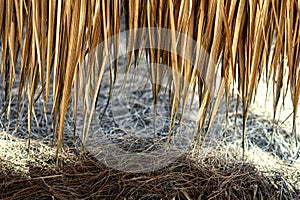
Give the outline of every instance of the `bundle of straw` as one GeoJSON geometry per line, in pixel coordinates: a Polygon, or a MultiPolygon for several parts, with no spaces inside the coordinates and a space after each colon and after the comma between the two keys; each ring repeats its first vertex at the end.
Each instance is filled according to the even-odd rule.
{"type": "MultiPolygon", "coordinates": [[[[220,0],[201,1],[193,0],[116,0],[112,1],[96,0],[39,1],[35,0],[0,0],[0,35],[2,44],[1,63],[2,87],[5,93],[5,113],[9,116],[12,97],[12,88],[16,78],[16,71],[20,71],[18,100],[19,105],[28,98],[28,131],[30,139],[32,121],[34,117],[34,104],[37,98],[44,98],[45,113],[49,99],[53,97],[53,111],[55,132],[58,136],[57,150],[59,150],[63,136],[64,121],[71,94],[72,86],[74,90],[74,110],[75,122],[79,96],[83,97],[84,113],[88,110],[87,102],[96,98],[103,72],[93,70],[93,63],[97,60],[94,54],[96,46],[103,42],[106,47],[113,45],[108,43],[110,37],[119,34],[122,14],[126,17],[126,30],[144,27],[152,27],[165,28],[187,35],[207,51],[211,58],[217,65],[209,70],[212,75],[212,81],[217,75],[217,66],[221,67],[221,82],[212,111],[208,115],[208,108],[211,98],[203,80],[193,65],[174,53],[152,48],[146,50],[151,62],[164,64],[172,67],[173,72],[167,74],[170,78],[170,84],[185,97],[189,88],[198,89],[199,98],[201,103],[199,110],[199,129],[198,140],[199,142],[205,119],[209,119],[209,129],[221,99],[222,93],[226,91],[226,103],[228,107],[232,84],[236,84],[243,104],[243,140],[245,141],[246,122],[250,105],[262,75],[266,75],[267,82],[272,81],[274,117],[278,106],[279,98],[284,98],[288,88],[291,94],[294,108],[293,117],[293,126],[291,136],[296,139],[296,119],[300,89],[300,1],[292,0],[283,1],[267,0],[234,1],[220,0]],[[188,82],[187,86],[176,76],[175,72],[180,74],[188,82]],[[83,62],[88,52],[88,62],[83,62]],[[21,59],[21,64],[17,65],[19,55],[21,59]],[[93,80],[96,72],[99,79],[93,80]],[[53,92],[49,92],[52,86],[53,92]]],[[[179,100],[173,97],[171,119],[174,120],[180,106],[186,107],[186,98],[179,100]]],[[[127,64],[129,68],[132,59],[137,60],[141,53],[141,49],[128,52],[127,64]]],[[[159,80],[165,75],[159,70],[152,69],[152,79],[159,80]]],[[[155,102],[161,87],[157,84],[152,84],[155,102]]],[[[131,34],[127,39],[137,43],[142,39],[131,34]]],[[[187,51],[186,45],[174,46],[180,51],[187,51]]],[[[112,78],[117,69],[116,64],[110,67],[112,78]]],[[[118,53],[119,45],[117,41],[113,44],[114,52],[118,53]]],[[[172,45],[176,45],[176,35],[171,36],[172,45]]],[[[101,56],[105,57],[106,51],[102,48],[101,56]]],[[[88,119],[85,126],[88,130],[88,119]]]]}

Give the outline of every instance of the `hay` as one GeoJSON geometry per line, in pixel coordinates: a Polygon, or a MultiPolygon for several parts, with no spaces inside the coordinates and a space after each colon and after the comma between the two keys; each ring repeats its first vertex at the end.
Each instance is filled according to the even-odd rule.
{"type": "MultiPolygon", "coordinates": [[[[183,155],[170,165],[157,171],[144,173],[135,173],[118,171],[107,167],[99,162],[89,154],[80,154],[75,148],[64,148],[61,161],[58,166],[55,166],[55,148],[47,147],[37,142],[33,142],[29,154],[20,154],[19,157],[25,155],[26,159],[22,159],[18,162],[12,162],[8,164],[1,162],[0,184],[0,199],[102,199],[213,199],[296,199],[300,197],[297,189],[280,174],[280,169],[274,176],[269,172],[260,170],[263,169],[241,160],[238,155],[233,151],[225,152],[220,146],[217,150],[211,151],[202,151],[192,157],[188,154],[183,155]],[[28,170],[17,170],[19,166],[26,166],[28,170]]],[[[18,145],[20,149],[26,149],[25,141],[15,138],[9,141],[5,146],[14,145],[18,145]]],[[[13,154],[18,154],[18,148],[12,148],[13,154]]],[[[4,136],[11,137],[6,133],[2,133],[4,136]]],[[[2,141],[8,141],[2,137],[2,141]]],[[[2,157],[10,160],[12,158],[2,157]]]]}
{"type": "MultiPolygon", "coordinates": [[[[55,169],[55,161],[54,163],[55,150],[52,148],[38,141],[34,141],[32,145],[28,149],[27,140],[16,137],[4,131],[0,132],[0,154],[1,170],[4,175],[20,175],[24,177],[30,178],[31,176],[30,167],[34,166],[35,167],[48,171],[55,169]]],[[[64,150],[61,155],[65,162],[74,158],[64,150]]]]}
{"type": "Polygon", "coordinates": [[[56,172],[31,166],[30,171],[31,177],[22,177],[14,175],[8,176],[1,174],[1,198],[25,199],[28,198],[71,199],[81,199],[86,198],[93,199],[97,198],[102,199],[170,199],[174,198],[179,199],[226,199],[230,197],[232,199],[274,199],[280,196],[284,199],[297,198],[294,193],[283,192],[283,189],[277,189],[271,184],[269,180],[256,170],[252,165],[244,163],[231,162],[215,155],[210,155],[202,156],[197,159],[191,159],[189,156],[185,155],[169,166],[161,170],[152,173],[134,174],[135,173],[122,172],[107,168],[89,157],[83,156],[78,160],[71,163],[65,164],[58,168],[56,172]]]}

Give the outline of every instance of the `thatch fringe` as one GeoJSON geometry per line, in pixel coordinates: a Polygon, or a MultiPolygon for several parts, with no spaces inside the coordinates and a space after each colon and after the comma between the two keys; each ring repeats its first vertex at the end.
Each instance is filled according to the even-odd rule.
{"type": "MultiPolygon", "coordinates": [[[[87,115],[90,108],[90,101],[95,102],[103,73],[103,68],[98,72],[93,69],[93,63],[97,60],[93,54],[97,45],[103,42],[105,47],[110,46],[107,38],[120,33],[121,12],[125,14],[127,30],[142,27],[160,27],[178,31],[192,38],[208,52],[212,60],[216,63],[221,63],[221,70],[222,76],[221,83],[211,115],[207,116],[209,103],[211,98],[205,84],[193,66],[181,57],[173,53],[151,48],[146,51],[151,61],[172,66],[173,72],[169,74],[172,86],[184,97],[188,96],[186,88],[193,88],[194,93],[197,84],[201,104],[199,111],[199,134],[203,127],[205,118],[209,118],[210,127],[221,96],[225,89],[228,106],[232,85],[236,84],[238,88],[237,96],[242,97],[244,125],[243,142],[245,146],[246,122],[250,105],[261,77],[265,74],[268,82],[272,80],[274,117],[275,118],[279,100],[285,97],[286,89],[289,88],[294,106],[292,136],[297,142],[296,131],[296,120],[300,91],[300,2],[295,0],[281,1],[268,0],[264,1],[234,1],[158,0],[128,1],[124,0],[110,1],[99,0],[77,1],[73,0],[65,1],[60,0],[56,1],[19,0],[7,1],[2,0],[0,4],[0,34],[2,43],[1,66],[0,70],[3,78],[2,88],[5,92],[6,107],[5,112],[9,117],[13,83],[16,81],[16,71],[20,71],[19,86],[19,105],[27,98],[29,102],[28,116],[28,132],[30,137],[32,121],[35,117],[34,104],[37,98],[45,98],[45,113],[52,88],[53,108],[55,134],[58,130],[58,150],[61,144],[63,134],[64,120],[71,95],[71,90],[74,86],[74,99],[75,121],[79,95],[83,98],[84,115],[86,118],[85,133],[88,127],[91,117],[87,115]],[[186,86],[175,74],[179,73],[190,83],[186,86]],[[83,65],[85,57],[89,53],[88,62],[83,65]],[[21,56],[21,65],[16,64],[19,56],[21,56]],[[93,80],[98,76],[100,80],[93,80]]],[[[173,97],[171,117],[174,121],[180,106],[185,107],[187,103],[185,97],[181,102],[173,97]]],[[[132,59],[137,60],[142,50],[129,51],[127,65],[129,67],[132,59]]],[[[134,45],[142,40],[134,35],[128,35],[129,49],[134,45]]],[[[152,69],[152,77],[156,82],[162,78],[162,73],[158,70],[152,69]]],[[[154,101],[156,101],[160,88],[158,84],[153,84],[154,101]]],[[[218,73],[217,64],[211,71],[214,79],[218,73]]],[[[118,53],[119,42],[114,42],[115,53],[118,53]]],[[[176,35],[171,35],[172,45],[176,44],[176,35]]],[[[105,48],[101,53],[104,62],[107,53],[105,48]]],[[[112,74],[116,73],[117,65],[110,68],[112,74]]],[[[181,44],[178,51],[186,51],[185,46],[181,44]]],[[[198,133],[198,144],[201,138],[198,133]]]]}

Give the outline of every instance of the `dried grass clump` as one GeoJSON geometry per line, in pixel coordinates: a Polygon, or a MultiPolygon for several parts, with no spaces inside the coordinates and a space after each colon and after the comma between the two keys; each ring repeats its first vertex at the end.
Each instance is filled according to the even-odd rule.
{"type": "Polygon", "coordinates": [[[3,199],[11,198],[16,199],[37,198],[66,199],[81,199],[86,198],[93,199],[97,198],[106,199],[210,199],[294,199],[298,198],[295,193],[284,188],[277,187],[270,182],[267,178],[255,169],[252,165],[244,163],[238,163],[235,161],[229,161],[217,155],[210,154],[201,156],[196,159],[192,159],[187,155],[182,156],[175,162],[169,166],[156,172],[142,173],[138,174],[134,173],[117,171],[106,167],[87,155],[83,156],[72,162],[61,165],[55,172],[31,166],[30,171],[31,177],[22,177],[15,175],[6,177],[2,172],[0,178],[1,182],[0,193],[0,198],[3,199]]]}
{"type": "MultiPolygon", "coordinates": [[[[0,134],[0,160],[1,170],[2,174],[7,176],[7,178],[19,175],[23,177],[31,178],[31,173],[30,168],[33,166],[47,172],[55,171],[55,150],[47,145],[46,145],[41,142],[34,140],[29,148],[26,144],[27,142],[25,139],[21,139],[3,131],[0,134]]],[[[68,153],[65,147],[61,153],[61,158],[67,161],[74,160],[74,155],[68,153]]]]}

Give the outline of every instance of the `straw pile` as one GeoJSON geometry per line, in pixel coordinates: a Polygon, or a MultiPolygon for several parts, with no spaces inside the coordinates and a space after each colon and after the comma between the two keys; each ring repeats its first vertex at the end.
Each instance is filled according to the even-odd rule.
{"type": "MultiPolygon", "coordinates": [[[[138,174],[134,173],[117,171],[106,167],[89,156],[82,156],[70,162],[63,163],[58,167],[51,169],[29,166],[29,171],[30,177],[23,177],[17,174],[1,173],[1,185],[0,189],[1,193],[1,199],[80,199],[88,198],[89,199],[229,199],[295,199],[299,198],[293,189],[288,187],[284,181],[278,176],[275,184],[272,184],[270,180],[260,172],[252,164],[234,162],[213,154],[209,155],[207,154],[194,159],[187,155],[181,157],[171,165],[160,170],[150,173],[142,173],[138,174]]],[[[52,159],[53,164],[56,159],[52,159]]],[[[51,164],[51,160],[47,163],[51,164]]]]}

